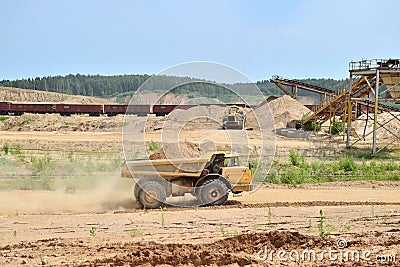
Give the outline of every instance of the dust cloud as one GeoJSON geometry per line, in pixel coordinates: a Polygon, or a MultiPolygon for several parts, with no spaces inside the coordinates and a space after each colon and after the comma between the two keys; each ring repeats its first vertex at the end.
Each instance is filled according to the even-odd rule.
{"type": "Polygon", "coordinates": [[[135,204],[132,187],[133,185],[133,180],[124,178],[120,178],[119,173],[112,176],[102,178],[95,188],[87,190],[77,190],[74,192],[68,192],[63,186],[59,186],[56,190],[52,191],[48,190],[26,190],[4,191],[0,191],[0,214],[4,215],[27,214],[67,213],[98,212],[105,212],[111,210],[116,210],[135,209],[135,204]]]}

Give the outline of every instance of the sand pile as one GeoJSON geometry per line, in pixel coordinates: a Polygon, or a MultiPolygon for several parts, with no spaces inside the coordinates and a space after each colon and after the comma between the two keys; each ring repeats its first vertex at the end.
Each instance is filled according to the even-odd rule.
{"type": "Polygon", "coordinates": [[[309,113],[311,109],[309,109],[296,100],[291,97],[287,95],[283,95],[285,96],[280,97],[269,102],[265,101],[255,110],[266,108],[268,104],[274,117],[275,123],[275,128],[285,128],[290,121],[295,120],[301,120],[305,114],[309,113]]]}
{"type": "MultiPolygon", "coordinates": [[[[400,135],[400,121],[393,117],[390,113],[385,112],[378,115],[378,128],[380,123],[385,126],[377,129],[377,137],[379,141],[387,140],[391,140],[395,138],[392,132],[398,136],[400,135]]],[[[366,114],[362,114],[356,121],[352,122],[352,128],[354,128],[358,136],[362,137],[364,133],[364,127],[365,129],[365,135],[373,131],[373,119],[374,115],[370,113],[370,117],[368,119],[366,129],[365,127],[367,116],[366,114]]],[[[372,140],[373,136],[374,135],[370,134],[364,138],[367,140],[372,140]]],[[[400,116],[400,112],[392,112],[395,116],[400,116]]]]}
{"type": "Polygon", "coordinates": [[[83,132],[92,131],[96,132],[119,131],[122,129],[123,121],[123,116],[107,117],[72,116],[64,117],[57,114],[30,114],[26,113],[21,116],[10,117],[0,124],[0,130],[5,131],[19,131],[23,132],[38,131],[42,132],[61,131],[70,131],[83,132]]]}
{"type": "Polygon", "coordinates": [[[59,103],[63,102],[66,103],[71,103],[88,104],[92,103],[101,104],[108,104],[116,103],[105,99],[90,96],[74,95],[69,95],[60,93],[40,91],[36,90],[15,88],[7,87],[0,87],[0,98],[2,101],[23,102],[34,102],[55,103],[59,103]]]}
{"type": "Polygon", "coordinates": [[[222,117],[226,114],[229,108],[226,106],[227,107],[222,107],[214,105],[210,105],[212,106],[195,106],[186,110],[180,109],[174,109],[174,111],[173,112],[169,114],[168,119],[175,122],[186,122],[192,120],[196,118],[202,118],[204,117],[209,119],[213,119],[219,122],[223,121],[222,120],[222,117]]]}
{"type": "Polygon", "coordinates": [[[196,144],[189,142],[180,142],[178,143],[173,143],[165,145],[160,149],[156,151],[150,151],[148,152],[152,154],[149,157],[150,160],[163,159],[167,159],[167,158],[171,159],[188,158],[197,158],[201,157],[201,153],[200,149],[196,144]]]}

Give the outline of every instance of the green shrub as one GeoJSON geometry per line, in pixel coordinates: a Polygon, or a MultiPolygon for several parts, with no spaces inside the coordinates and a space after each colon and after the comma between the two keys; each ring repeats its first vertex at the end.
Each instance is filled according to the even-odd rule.
{"type": "Polygon", "coordinates": [[[5,153],[7,156],[9,152],[9,144],[8,143],[4,143],[2,149],[5,153]]]}
{"type": "Polygon", "coordinates": [[[21,149],[22,150],[21,146],[18,144],[16,145],[10,149],[10,151],[11,155],[16,156],[21,154],[22,153],[21,149]]]}
{"type": "Polygon", "coordinates": [[[336,135],[343,132],[344,130],[344,123],[342,122],[333,122],[331,129],[331,133],[332,135],[336,135]]]}
{"type": "Polygon", "coordinates": [[[5,120],[9,119],[9,117],[1,116],[0,117],[0,122],[4,122],[5,120]]]}
{"type": "Polygon", "coordinates": [[[34,171],[39,172],[43,172],[51,169],[54,168],[54,165],[49,155],[45,155],[47,156],[41,158],[37,157],[31,157],[31,166],[34,171]]]}
{"type": "Polygon", "coordinates": [[[159,143],[156,142],[152,140],[148,143],[148,148],[150,151],[159,150],[160,148],[160,147],[159,143]]]}
{"type": "Polygon", "coordinates": [[[357,166],[355,162],[353,157],[347,156],[343,156],[345,157],[340,157],[338,164],[338,166],[339,170],[343,170],[347,172],[350,172],[356,170],[357,166]]]}
{"type": "Polygon", "coordinates": [[[290,149],[289,151],[289,155],[290,161],[293,166],[300,167],[304,167],[305,165],[305,156],[301,155],[294,149],[290,149]]]}
{"type": "Polygon", "coordinates": [[[388,161],[383,161],[379,163],[378,167],[383,171],[394,171],[399,170],[399,165],[392,160],[388,161]]]}
{"type": "Polygon", "coordinates": [[[321,130],[321,126],[320,123],[316,122],[308,122],[303,125],[303,129],[307,131],[319,131],[321,130]]]}
{"type": "Polygon", "coordinates": [[[276,168],[272,167],[269,173],[264,180],[264,182],[276,184],[278,184],[282,183],[281,178],[281,176],[276,168]]]}

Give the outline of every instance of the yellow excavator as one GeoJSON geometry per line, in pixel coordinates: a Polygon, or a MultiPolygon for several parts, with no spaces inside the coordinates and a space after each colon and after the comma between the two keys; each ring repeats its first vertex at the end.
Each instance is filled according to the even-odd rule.
{"type": "Polygon", "coordinates": [[[230,106],[229,109],[228,114],[224,115],[222,119],[222,128],[225,129],[241,129],[239,130],[245,129],[245,116],[238,106],[230,106]]]}

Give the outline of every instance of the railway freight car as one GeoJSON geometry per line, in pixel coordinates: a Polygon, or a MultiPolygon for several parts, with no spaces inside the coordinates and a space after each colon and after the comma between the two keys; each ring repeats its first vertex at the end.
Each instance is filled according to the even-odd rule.
{"type": "Polygon", "coordinates": [[[34,103],[10,103],[9,113],[13,113],[15,115],[21,115],[24,113],[44,114],[47,113],[54,113],[55,108],[55,104],[45,103],[38,104],[34,103]]]}
{"type": "Polygon", "coordinates": [[[120,114],[125,114],[127,110],[128,105],[120,105],[117,104],[113,105],[104,105],[103,113],[109,116],[114,116],[120,114]]]}
{"type": "Polygon", "coordinates": [[[139,116],[146,116],[151,113],[151,106],[149,105],[139,104],[137,105],[130,105],[127,107],[127,111],[126,114],[131,114],[139,116]]]}
{"type": "Polygon", "coordinates": [[[167,115],[173,111],[177,105],[153,105],[152,112],[154,114],[157,116],[163,116],[167,115]]]}
{"type": "Polygon", "coordinates": [[[87,114],[90,116],[100,116],[100,114],[103,114],[103,105],[87,104],[56,104],[55,111],[57,113],[58,113],[63,116],[69,116],[73,114],[81,115],[82,114],[87,114]]]}
{"type": "Polygon", "coordinates": [[[10,110],[10,106],[12,104],[9,102],[0,102],[0,115],[8,115],[10,110]]]}

